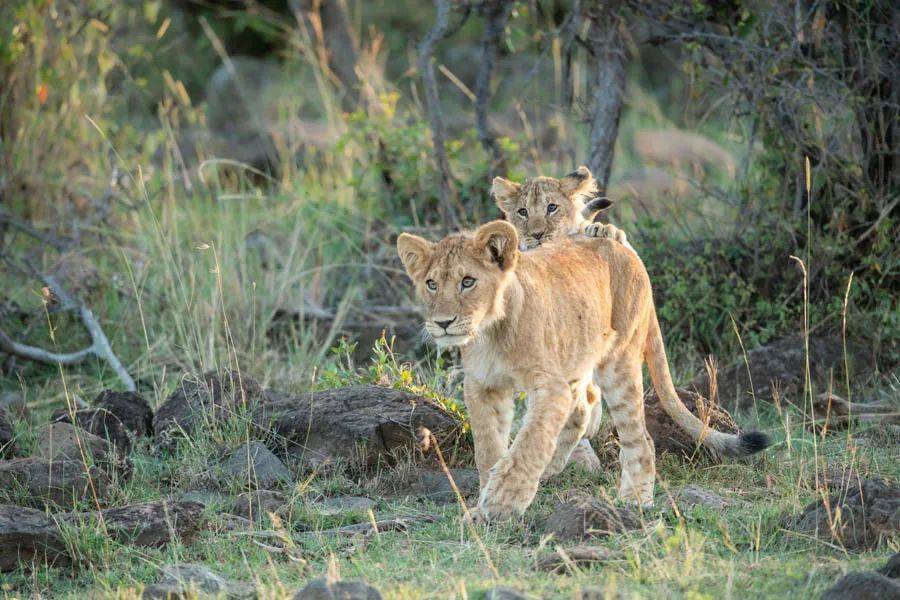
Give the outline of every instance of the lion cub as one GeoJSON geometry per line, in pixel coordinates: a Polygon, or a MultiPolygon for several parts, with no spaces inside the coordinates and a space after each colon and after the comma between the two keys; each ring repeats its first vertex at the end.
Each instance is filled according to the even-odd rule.
{"type": "Polygon", "coordinates": [[[497,176],[493,181],[491,191],[497,205],[511,224],[515,227],[519,236],[521,250],[529,250],[562,236],[581,235],[613,239],[633,250],[624,232],[613,226],[593,222],[593,218],[602,210],[613,204],[606,198],[595,198],[599,186],[587,167],[581,166],[573,172],[560,179],[543,176],[533,178],[519,184],[497,176]]]}
{"type": "MultiPolygon", "coordinates": [[[[597,213],[612,205],[607,198],[595,198],[598,192],[597,182],[586,166],[581,166],[561,179],[540,176],[519,184],[497,176],[493,181],[491,191],[497,205],[518,232],[520,250],[530,250],[562,237],[584,235],[588,237],[613,239],[633,250],[623,231],[613,226],[593,222],[597,213]]],[[[544,474],[547,478],[561,471],[568,460],[589,472],[597,472],[602,467],[589,441],[599,430],[602,413],[599,389],[593,384],[589,384],[585,396],[578,400],[590,415],[589,426],[568,457],[556,457],[544,474]]],[[[563,438],[577,434],[563,430],[563,438]]]]}

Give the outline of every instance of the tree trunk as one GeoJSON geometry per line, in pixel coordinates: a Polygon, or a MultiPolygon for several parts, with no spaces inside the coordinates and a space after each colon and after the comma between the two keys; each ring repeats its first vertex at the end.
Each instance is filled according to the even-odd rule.
{"type": "Polygon", "coordinates": [[[590,129],[588,166],[601,187],[601,193],[608,185],[623,104],[626,81],[626,53],[618,19],[604,10],[602,14],[593,16],[588,39],[596,65],[596,78],[594,86],[594,104],[590,122],[590,129]]]}

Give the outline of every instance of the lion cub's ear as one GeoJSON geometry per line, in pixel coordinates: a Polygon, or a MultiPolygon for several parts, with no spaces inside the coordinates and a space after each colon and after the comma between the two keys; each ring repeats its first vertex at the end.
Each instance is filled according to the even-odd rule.
{"type": "Polygon", "coordinates": [[[430,258],[434,244],[423,238],[418,236],[406,233],[402,233],[397,240],[397,248],[398,254],[409,276],[414,280],[421,278],[424,274],[425,267],[430,258]]]}
{"type": "Polygon", "coordinates": [[[514,208],[518,193],[522,185],[500,177],[495,177],[492,182],[491,193],[498,208],[505,213],[509,212],[514,208]]]}
{"type": "Polygon", "coordinates": [[[511,270],[515,268],[518,258],[518,236],[516,230],[509,222],[498,220],[487,223],[476,230],[474,243],[476,248],[484,250],[490,262],[497,264],[501,271],[511,270]]]}
{"type": "Polygon", "coordinates": [[[598,184],[586,166],[580,166],[573,172],[560,179],[560,188],[564,195],[573,199],[584,199],[592,197],[598,193],[598,184]]]}

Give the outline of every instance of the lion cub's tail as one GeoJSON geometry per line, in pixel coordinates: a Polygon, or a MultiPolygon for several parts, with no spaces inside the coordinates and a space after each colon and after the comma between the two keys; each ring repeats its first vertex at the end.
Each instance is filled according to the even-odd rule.
{"type": "Polygon", "coordinates": [[[754,431],[742,433],[738,435],[728,434],[711,429],[686,408],[678,396],[674,387],[669,370],[664,344],[655,310],[651,308],[650,324],[644,352],[653,385],[665,411],[673,420],[695,440],[717,455],[730,457],[745,456],[758,452],[769,446],[770,440],[764,433],[754,431]]]}

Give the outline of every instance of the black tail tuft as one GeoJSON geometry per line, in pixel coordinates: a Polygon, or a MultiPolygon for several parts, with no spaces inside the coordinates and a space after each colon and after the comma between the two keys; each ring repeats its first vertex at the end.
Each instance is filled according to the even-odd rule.
{"type": "Polygon", "coordinates": [[[767,435],[761,432],[755,431],[741,433],[739,437],[739,444],[743,454],[750,455],[761,451],[767,448],[771,443],[771,441],[767,435]]]}

